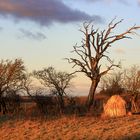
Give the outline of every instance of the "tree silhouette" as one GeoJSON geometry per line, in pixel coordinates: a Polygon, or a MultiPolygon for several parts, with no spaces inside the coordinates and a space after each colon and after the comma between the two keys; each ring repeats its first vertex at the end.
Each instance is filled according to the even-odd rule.
{"type": "Polygon", "coordinates": [[[8,60],[1,60],[0,65],[0,111],[2,110],[4,114],[5,114],[7,110],[6,106],[6,102],[4,100],[4,96],[7,96],[5,95],[12,92],[10,91],[14,91],[15,94],[17,91],[21,89],[22,85],[21,84],[21,80],[24,76],[24,72],[25,68],[23,64],[23,61],[20,59],[15,59],[14,61],[8,60]]]}
{"type": "Polygon", "coordinates": [[[52,67],[48,67],[48,68],[38,71],[34,71],[34,75],[38,78],[44,81],[42,82],[45,86],[49,87],[51,93],[53,93],[56,97],[57,95],[58,102],[60,107],[60,111],[63,111],[64,107],[64,96],[68,95],[66,93],[66,89],[70,87],[71,83],[71,79],[74,78],[74,75],[68,74],[70,73],[64,72],[58,71],[58,72],[52,67]]]}
{"type": "Polygon", "coordinates": [[[136,30],[140,28],[140,26],[137,26],[135,25],[123,32],[118,34],[114,34],[114,31],[123,20],[121,20],[117,22],[116,23],[114,18],[108,25],[107,28],[101,31],[98,29],[94,29],[94,27],[92,23],[86,22],[83,25],[83,29],[81,29],[79,30],[83,33],[84,37],[82,40],[82,45],[78,46],[77,43],[73,48],[73,53],[74,53],[79,57],[71,58],[67,58],[68,62],[73,64],[73,67],[79,67],[79,70],[78,70],[73,73],[80,72],[81,72],[85,74],[91,80],[91,84],[89,92],[87,102],[87,106],[89,110],[94,101],[94,97],[96,89],[101,78],[103,76],[106,74],[115,67],[120,67],[120,63],[116,64],[115,65],[113,60],[108,56],[107,51],[111,48],[114,43],[120,40],[131,38],[127,35],[134,34],[136,30]],[[109,63],[105,70],[103,70],[102,64],[102,60],[109,62],[109,63]]]}
{"type": "Polygon", "coordinates": [[[136,113],[139,112],[139,108],[137,103],[138,101],[138,96],[140,93],[140,68],[137,66],[135,65],[129,68],[130,69],[125,69],[124,71],[123,84],[124,88],[130,93],[131,97],[131,111],[136,113]]]}

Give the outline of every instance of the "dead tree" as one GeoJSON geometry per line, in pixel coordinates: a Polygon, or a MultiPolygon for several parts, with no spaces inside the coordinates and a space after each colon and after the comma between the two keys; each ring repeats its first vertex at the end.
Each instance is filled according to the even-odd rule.
{"type": "Polygon", "coordinates": [[[139,112],[139,108],[137,103],[138,101],[138,97],[140,93],[140,71],[138,66],[135,65],[131,67],[132,68],[126,69],[124,70],[123,85],[127,92],[128,90],[131,96],[131,100],[130,98],[131,104],[131,110],[132,112],[137,113],[139,112]]]}
{"type": "Polygon", "coordinates": [[[60,112],[63,112],[65,106],[64,101],[64,97],[68,95],[66,93],[66,89],[68,89],[70,87],[71,83],[71,79],[75,77],[74,76],[73,74],[68,74],[70,73],[58,71],[58,73],[53,67],[50,67],[46,68],[42,70],[38,71],[34,71],[34,76],[37,78],[42,80],[44,82],[42,82],[45,86],[49,88],[50,92],[55,96],[57,97],[58,103],[60,107],[60,112]]]}
{"type": "Polygon", "coordinates": [[[115,94],[122,95],[120,94],[124,93],[124,88],[122,82],[123,84],[123,73],[119,71],[119,72],[116,73],[114,72],[107,76],[101,78],[101,89],[100,93],[105,94],[108,96],[117,95],[115,94]]]}
{"type": "Polygon", "coordinates": [[[56,103],[52,96],[48,95],[44,95],[44,89],[40,87],[36,87],[33,83],[32,77],[33,78],[31,73],[26,73],[25,77],[24,78],[23,80],[22,78],[22,92],[27,94],[33,102],[35,102],[41,114],[46,115],[50,114],[49,113],[48,107],[49,109],[49,107],[53,108],[56,104],[56,103]]]}
{"type": "Polygon", "coordinates": [[[140,28],[140,26],[137,26],[135,25],[129,28],[125,31],[119,34],[113,34],[114,31],[123,20],[121,20],[117,22],[116,23],[114,18],[108,25],[108,27],[104,30],[100,31],[99,29],[96,30],[92,24],[93,23],[89,23],[85,22],[83,25],[83,29],[81,29],[79,30],[83,33],[84,37],[82,40],[82,44],[83,45],[79,46],[77,44],[72,48],[74,48],[73,53],[74,53],[79,57],[73,58],[67,58],[68,62],[73,64],[73,67],[78,66],[79,68],[80,69],[76,71],[73,73],[80,72],[81,72],[85,74],[91,80],[91,84],[89,92],[87,102],[87,106],[89,110],[92,104],[93,104],[95,92],[99,82],[100,82],[101,77],[108,73],[109,71],[113,69],[113,67],[120,67],[120,64],[114,64],[114,63],[108,55],[107,52],[112,45],[116,42],[123,39],[126,39],[131,38],[128,35],[135,33],[136,30],[140,28]],[[104,70],[103,70],[101,62],[104,59],[109,62],[109,63],[106,69],[104,70]]]}
{"type": "Polygon", "coordinates": [[[14,61],[8,60],[4,60],[6,61],[2,60],[0,62],[0,111],[4,111],[3,112],[4,115],[7,111],[6,103],[4,99],[5,99],[4,97],[9,93],[11,93],[8,91],[14,90],[15,92],[19,90],[21,85],[20,84],[21,80],[23,77],[25,68],[23,64],[23,61],[20,59],[15,59],[14,61]]]}

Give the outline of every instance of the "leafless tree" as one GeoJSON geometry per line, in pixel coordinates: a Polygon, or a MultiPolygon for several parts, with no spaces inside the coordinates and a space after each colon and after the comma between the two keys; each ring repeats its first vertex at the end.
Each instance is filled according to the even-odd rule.
{"type": "Polygon", "coordinates": [[[49,87],[51,93],[52,93],[57,97],[60,108],[60,111],[63,111],[64,107],[64,96],[68,95],[66,93],[66,89],[70,87],[71,83],[71,80],[74,76],[73,75],[66,72],[62,72],[58,71],[58,73],[53,67],[49,67],[47,68],[46,68],[42,70],[38,71],[34,71],[34,75],[38,78],[44,81],[42,82],[45,86],[49,87]]]}
{"type": "Polygon", "coordinates": [[[27,95],[33,99],[34,97],[34,95],[32,95],[34,92],[32,88],[32,85],[31,74],[26,72],[26,74],[25,74],[23,79],[22,80],[22,92],[27,94],[27,95]]]}
{"type": "Polygon", "coordinates": [[[120,94],[119,95],[124,92],[124,88],[122,82],[123,84],[123,73],[119,71],[120,72],[112,73],[111,74],[101,78],[101,86],[100,84],[101,89],[100,93],[101,93],[111,96],[116,94],[120,94]]]}
{"type": "Polygon", "coordinates": [[[8,112],[12,113],[17,114],[21,111],[21,98],[20,94],[18,94],[17,90],[8,90],[5,97],[6,107],[8,111],[8,112]]]}
{"type": "Polygon", "coordinates": [[[6,106],[6,102],[4,100],[4,96],[6,96],[6,94],[11,93],[8,91],[13,91],[15,92],[19,90],[21,85],[21,79],[23,78],[24,74],[24,72],[25,68],[22,60],[20,59],[15,59],[14,61],[8,60],[1,60],[0,65],[0,112],[2,109],[4,114],[7,110],[6,106]]]}
{"type": "Polygon", "coordinates": [[[131,67],[132,68],[126,69],[124,70],[123,85],[127,91],[128,92],[131,94],[131,111],[133,112],[137,112],[139,111],[137,103],[139,92],[140,94],[140,68],[137,66],[135,65],[131,67]]]}
{"type": "MultiPolygon", "coordinates": [[[[41,114],[46,115],[47,115],[51,112],[48,111],[51,111],[47,108],[51,107],[51,110],[56,104],[56,103],[52,96],[44,94],[44,89],[40,87],[36,87],[33,83],[33,75],[30,73],[26,73],[25,77],[22,80],[22,92],[27,94],[31,99],[34,103],[35,102],[41,114]]],[[[39,113],[38,115],[40,115],[39,113]]]]}
{"type": "Polygon", "coordinates": [[[81,29],[79,30],[83,33],[84,37],[82,40],[82,45],[80,46],[76,45],[72,48],[74,48],[73,53],[74,53],[79,57],[71,58],[67,58],[68,62],[73,64],[73,67],[78,66],[79,68],[80,69],[74,72],[80,72],[84,73],[87,77],[91,79],[91,86],[89,92],[87,102],[87,106],[89,110],[92,104],[93,104],[95,92],[99,82],[100,82],[101,77],[108,73],[111,70],[115,67],[120,67],[120,64],[114,64],[114,63],[108,55],[107,52],[112,46],[114,43],[120,40],[124,39],[128,39],[130,34],[134,34],[136,30],[140,28],[140,26],[137,26],[135,25],[129,28],[125,31],[121,33],[115,34],[114,32],[117,27],[118,29],[118,25],[124,20],[121,20],[117,22],[116,23],[114,18],[108,25],[106,29],[101,31],[98,29],[94,29],[94,27],[92,23],[88,22],[89,23],[85,22],[83,25],[83,29],[81,29]],[[109,63],[106,69],[104,71],[101,63],[104,59],[109,63]]]}

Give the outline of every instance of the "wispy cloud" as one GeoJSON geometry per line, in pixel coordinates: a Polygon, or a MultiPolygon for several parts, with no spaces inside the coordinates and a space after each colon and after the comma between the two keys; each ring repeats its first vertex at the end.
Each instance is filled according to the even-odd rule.
{"type": "Polygon", "coordinates": [[[125,5],[129,5],[131,4],[127,1],[129,0],[116,0],[119,2],[125,5]]]}
{"type": "Polygon", "coordinates": [[[19,33],[18,38],[25,38],[32,39],[36,40],[41,41],[47,38],[46,35],[41,32],[34,32],[26,30],[21,28],[20,30],[19,28],[20,35],[19,33]]]}
{"type": "Polygon", "coordinates": [[[76,10],[71,8],[63,3],[62,0],[1,0],[0,3],[0,14],[3,15],[9,15],[19,20],[25,20],[25,19],[33,21],[42,25],[50,25],[55,22],[64,23],[74,22],[79,21],[88,20],[92,20],[98,22],[102,22],[102,18],[100,16],[96,15],[94,15],[92,16],[80,10],[76,10]]]}
{"type": "Polygon", "coordinates": [[[0,31],[4,30],[3,29],[3,27],[0,27],[0,31]]]}
{"type": "Polygon", "coordinates": [[[129,5],[129,4],[128,0],[85,0],[83,1],[92,2],[107,2],[112,3],[110,2],[116,1],[120,3],[125,5],[129,5]]]}
{"type": "Polygon", "coordinates": [[[137,0],[137,1],[140,7],[140,0],[137,0]]]}

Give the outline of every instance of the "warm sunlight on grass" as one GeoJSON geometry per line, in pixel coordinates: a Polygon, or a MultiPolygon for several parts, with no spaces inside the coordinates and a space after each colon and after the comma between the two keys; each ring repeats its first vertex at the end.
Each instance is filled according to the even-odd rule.
{"type": "Polygon", "coordinates": [[[139,136],[140,128],[140,116],[128,116],[126,117],[114,119],[103,119],[91,117],[63,117],[58,119],[50,120],[41,119],[35,120],[30,119],[24,120],[10,120],[6,122],[1,124],[0,129],[1,129],[0,134],[2,140],[29,140],[79,140],[83,140],[81,139],[90,140],[103,140],[114,139],[118,140],[125,139],[140,139],[140,134],[139,136]]]}

